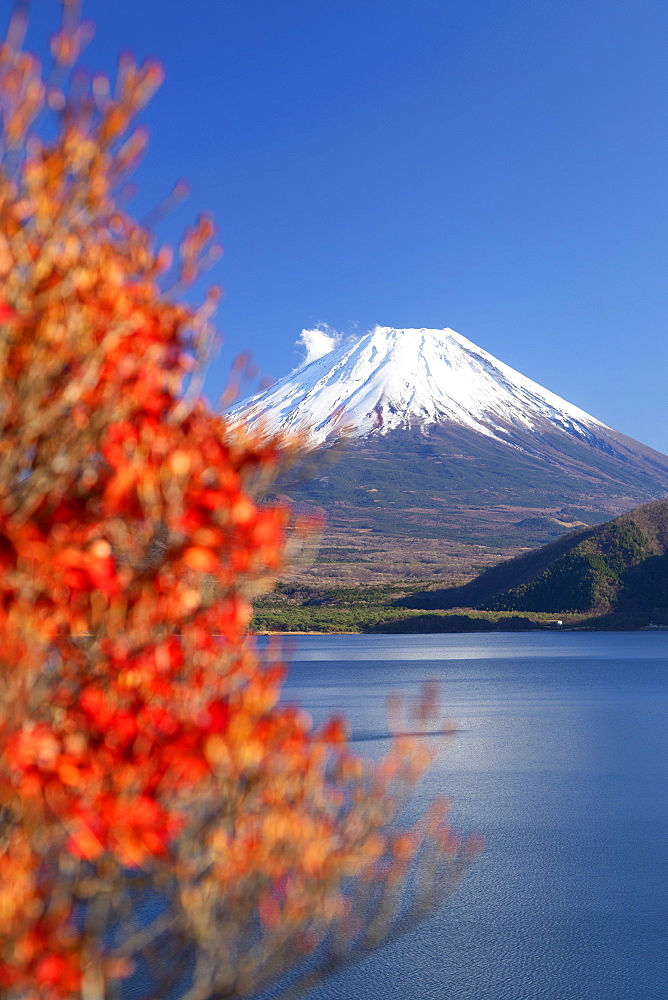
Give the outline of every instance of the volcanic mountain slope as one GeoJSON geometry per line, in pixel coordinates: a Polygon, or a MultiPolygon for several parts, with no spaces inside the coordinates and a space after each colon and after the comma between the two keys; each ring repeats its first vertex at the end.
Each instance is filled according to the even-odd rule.
{"type": "Polygon", "coordinates": [[[614,430],[515,371],[452,330],[376,328],[357,342],[343,345],[278,381],[272,388],[243,402],[233,413],[254,427],[298,432],[314,450],[315,462],[281,485],[290,496],[324,507],[334,527],[489,544],[532,545],[559,535],[578,525],[598,523],[639,503],[668,495],[668,458],[614,430]]]}

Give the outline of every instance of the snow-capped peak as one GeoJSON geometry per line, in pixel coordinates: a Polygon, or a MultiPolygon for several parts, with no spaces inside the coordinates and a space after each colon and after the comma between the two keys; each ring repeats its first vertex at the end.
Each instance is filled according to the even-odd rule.
{"type": "Polygon", "coordinates": [[[509,428],[533,429],[546,421],[562,430],[586,437],[606,425],[509,367],[451,329],[396,329],[378,326],[355,343],[345,343],[283,377],[269,389],[242,402],[231,412],[256,428],[297,432],[316,444],[342,434],[357,437],[413,426],[452,422],[506,442],[509,428]]]}

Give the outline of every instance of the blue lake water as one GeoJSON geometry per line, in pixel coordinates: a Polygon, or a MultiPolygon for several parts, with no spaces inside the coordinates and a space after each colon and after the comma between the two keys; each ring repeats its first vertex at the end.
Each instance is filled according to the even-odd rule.
{"type": "Polygon", "coordinates": [[[462,729],[423,785],[418,799],[446,793],[454,799],[453,823],[461,832],[484,832],[489,844],[449,903],[414,932],[310,993],[311,1000],[598,1000],[666,1000],[668,988],[668,632],[564,633],[426,636],[307,636],[294,641],[284,698],[298,701],[317,719],[344,710],[363,754],[380,753],[386,744],[386,697],[392,691],[413,697],[427,678],[440,680],[447,714],[457,719],[462,729]]]}

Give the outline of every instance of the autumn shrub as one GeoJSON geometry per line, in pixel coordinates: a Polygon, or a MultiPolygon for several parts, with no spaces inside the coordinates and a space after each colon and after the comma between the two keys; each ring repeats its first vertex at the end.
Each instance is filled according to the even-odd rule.
{"type": "Polygon", "coordinates": [[[281,981],[291,996],[421,917],[456,883],[475,847],[458,848],[438,803],[409,830],[396,828],[397,810],[427,762],[419,740],[398,735],[381,765],[364,764],[351,755],[340,720],[315,730],[300,709],[279,704],[283,665],[260,658],[247,632],[253,595],[278,573],[289,545],[287,509],[258,499],[258,481],[271,476],[290,450],[287,442],[253,437],[211,412],[197,394],[196,373],[210,339],[215,290],[196,309],[180,300],[178,289],[192,282],[211,247],[214,226],[204,217],[185,235],[175,266],[150,233],[120,208],[116,192],[143,149],[145,136],[134,120],[161,80],[160,67],[123,58],[114,87],[103,76],[67,84],[83,38],[74,4],[67,2],[62,29],[52,41],[54,72],[45,84],[37,59],[21,50],[25,19],[19,6],[0,52],[0,104],[3,148],[0,195],[0,991],[4,997],[49,1000],[122,996],[130,983],[132,996],[206,998],[246,995],[281,981]],[[418,878],[410,907],[400,904],[405,880],[417,864],[418,878]],[[42,129],[44,114],[55,115],[57,129],[42,129]]]}

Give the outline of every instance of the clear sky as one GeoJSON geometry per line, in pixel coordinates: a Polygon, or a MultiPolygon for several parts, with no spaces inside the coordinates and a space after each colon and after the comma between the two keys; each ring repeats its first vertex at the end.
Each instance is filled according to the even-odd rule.
{"type": "MultiPolygon", "coordinates": [[[[86,0],[83,13],[98,25],[84,60],[90,68],[111,70],[120,49],[161,58],[167,81],[143,117],[152,131],[148,156],[138,175],[138,211],[158,201],[180,177],[191,181],[192,196],[161,229],[169,243],[194,214],[207,208],[217,222],[226,254],[211,276],[226,288],[218,322],[226,343],[207,376],[206,393],[215,402],[235,354],[249,349],[262,373],[279,377],[300,362],[299,332],[323,322],[348,335],[375,326],[452,327],[510,365],[625,433],[668,453],[666,412],[668,215],[667,178],[668,3],[664,0],[86,0]]],[[[56,0],[34,0],[31,38],[36,45],[55,21],[56,0]]]]}

